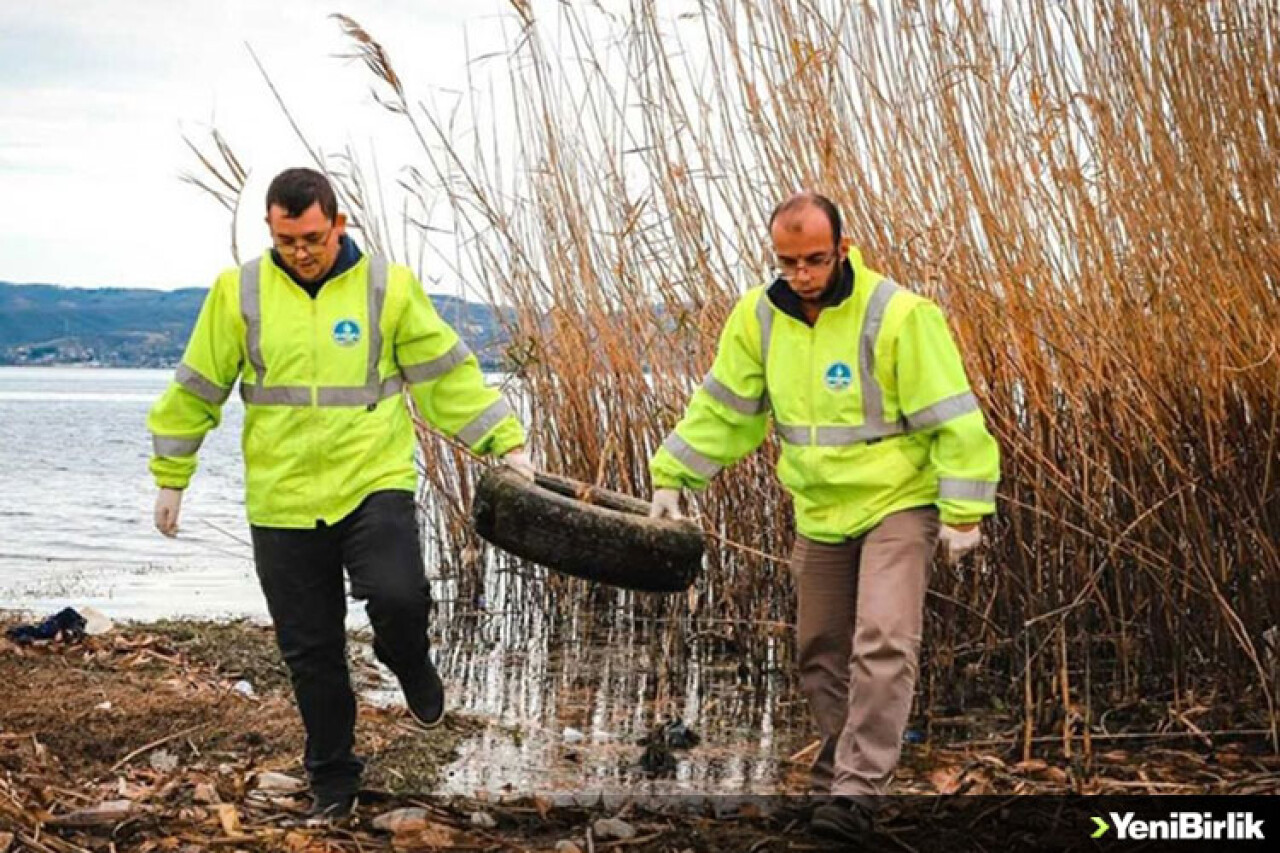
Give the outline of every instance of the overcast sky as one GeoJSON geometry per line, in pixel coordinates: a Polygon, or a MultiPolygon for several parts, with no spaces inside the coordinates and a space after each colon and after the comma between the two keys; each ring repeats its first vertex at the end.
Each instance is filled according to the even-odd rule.
{"type": "Polygon", "coordinates": [[[466,59],[502,45],[501,22],[510,7],[499,0],[345,0],[332,6],[308,0],[112,0],[108,3],[55,0],[27,3],[2,0],[0,16],[0,280],[88,286],[204,287],[231,261],[228,213],[178,177],[196,164],[182,141],[183,132],[200,139],[215,124],[254,170],[246,194],[252,208],[239,224],[240,248],[246,258],[262,248],[268,239],[257,208],[270,177],[287,166],[309,164],[244,46],[251,44],[310,137],[332,151],[350,143],[376,152],[381,163],[396,165],[410,148],[403,126],[373,104],[368,72],[335,56],[349,47],[328,12],[339,11],[354,18],[383,43],[416,99],[441,98],[463,87],[466,59]]]}

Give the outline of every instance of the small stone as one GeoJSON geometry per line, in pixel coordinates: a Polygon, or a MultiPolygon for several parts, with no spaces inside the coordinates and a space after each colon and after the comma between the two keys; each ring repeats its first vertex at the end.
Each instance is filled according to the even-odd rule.
{"type": "Polygon", "coordinates": [[[243,696],[252,698],[256,695],[252,684],[246,680],[238,680],[233,686],[233,690],[243,696]]]}
{"type": "Polygon", "coordinates": [[[270,771],[264,771],[257,774],[255,778],[255,789],[259,791],[282,793],[296,793],[303,790],[308,786],[304,782],[288,775],[270,771]]]}
{"type": "Polygon", "coordinates": [[[554,849],[558,853],[582,853],[581,848],[572,840],[565,839],[558,841],[554,849]]]}
{"type": "Polygon", "coordinates": [[[593,824],[593,832],[596,837],[602,840],[615,839],[620,840],[628,840],[636,836],[636,829],[626,822],[615,818],[605,818],[596,820],[593,824]]]}
{"type": "Polygon", "coordinates": [[[471,824],[478,828],[487,830],[494,829],[497,825],[496,821],[489,813],[477,811],[471,814],[470,819],[471,824]]]}
{"type": "Polygon", "coordinates": [[[581,743],[585,738],[584,733],[577,729],[570,727],[565,727],[562,733],[562,738],[565,743],[572,744],[581,743]]]}
{"type": "Polygon", "coordinates": [[[401,808],[380,815],[373,820],[372,824],[373,828],[384,832],[397,833],[419,832],[425,829],[430,823],[428,812],[421,808],[401,808]]]}
{"type": "Polygon", "coordinates": [[[113,706],[110,701],[104,701],[94,706],[95,710],[104,711],[110,711],[113,706]]]}
{"type": "Polygon", "coordinates": [[[179,762],[177,756],[165,750],[161,749],[152,752],[149,757],[149,763],[152,769],[160,773],[170,773],[177,769],[179,762]]]}

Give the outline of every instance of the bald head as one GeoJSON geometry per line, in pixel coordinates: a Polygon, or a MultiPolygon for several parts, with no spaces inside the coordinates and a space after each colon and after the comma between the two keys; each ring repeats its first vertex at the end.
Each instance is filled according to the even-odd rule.
{"type": "Polygon", "coordinates": [[[816,209],[824,215],[829,223],[832,236],[832,245],[839,245],[842,234],[842,222],[838,209],[830,199],[823,195],[810,191],[802,191],[792,195],[780,203],[773,211],[768,222],[769,230],[773,232],[775,225],[784,230],[795,233],[804,228],[804,217],[797,215],[816,209]]]}

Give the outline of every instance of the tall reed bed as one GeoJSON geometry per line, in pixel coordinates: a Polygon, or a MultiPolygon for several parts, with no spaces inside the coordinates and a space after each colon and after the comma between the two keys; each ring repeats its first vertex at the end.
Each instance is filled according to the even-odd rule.
{"type": "MultiPolygon", "coordinates": [[[[945,307],[1004,458],[999,510],[985,555],[956,570],[937,569],[931,592],[925,682],[939,704],[977,692],[1020,707],[1025,751],[1036,733],[1058,732],[1066,751],[1085,749],[1103,714],[1156,699],[1166,714],[1146,724],[1179,731],[1263,725],[1275,738],[1276,651],[1263,638],[1280,620],[1280,292],[1280,167],[1280,20],[1272,4],[1231,2],[891,3],[707,1],[684,8],[638,1],[622,11],[512,1],[510,48],[498,96],[472,98],[472,133],[461,134],[454,115],[413,101],[378,43],[352,20],[340,19],[389,108],[403,115],[420,139],[422,158],[403,178],[414,196],[447,204],[463,273],[485,281],[494,302],[515,308],[510,356],[532,410],[534,446],[545,468],[647,495],[646,464],[712,360],[719,328],[740,292],[768,278],[767,214],[779,198],[802,187],[835,197],[869,262],[945,307]],[[498,121],[514,130],[514,143],[501,147],[488,130],[498,121]]],[[[691,620],[726,620],[746,635],[792,614],[785,556],[792,536],[789,505],[772,477],[773,445],[719,478],[696,504],[712,539],[706,576],[688,600],[622,600],[623,606],[691,620]]],[[[464,517],[475,470],[448,444],[426,437],[427,474],[442,503],[437,527],[446,553],[476,556],[464,517]]],[[[376,219],[357,170],[337,169],[364,220],[376,219]]],[[[481,561],[468,559],[453,570],[478,574],[481,561]]],[[[578,590],[615,605],[612,593],[578,590]]]]}

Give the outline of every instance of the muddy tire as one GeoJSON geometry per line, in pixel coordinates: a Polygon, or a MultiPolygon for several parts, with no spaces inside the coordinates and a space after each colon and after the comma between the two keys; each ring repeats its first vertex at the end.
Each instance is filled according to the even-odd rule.
{"type": "Polygon", "coordinates": [[[535,485],[504,466],[494,466],[482,474],[471,510],[477,533],[486,540],[508,552],[557,571],[584,579],[629,589],[653,592],[677,592],[689,588],[700,569],[704,546],[702,532],[692,522],[648,519],[650,503],[630,496],[597,488],[571,479],[539,473],[535,485]]]}

